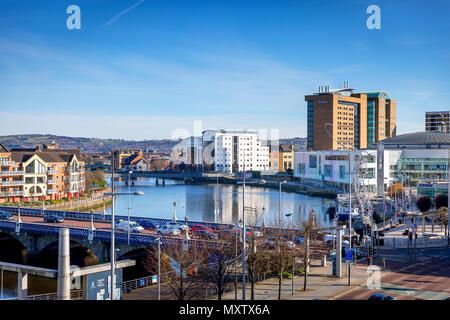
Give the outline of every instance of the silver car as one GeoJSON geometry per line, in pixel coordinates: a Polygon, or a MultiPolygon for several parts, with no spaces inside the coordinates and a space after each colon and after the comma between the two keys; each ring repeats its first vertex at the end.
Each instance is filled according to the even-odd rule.
{"type": "Polygon", "coordinates": [[[157,230],[158,234],[163,235],[175,236],[180,235],[180,230],[178,226],[177,225],[173,225],[167,224],[168,225],[163,225],[158,227],[157,230]]]}

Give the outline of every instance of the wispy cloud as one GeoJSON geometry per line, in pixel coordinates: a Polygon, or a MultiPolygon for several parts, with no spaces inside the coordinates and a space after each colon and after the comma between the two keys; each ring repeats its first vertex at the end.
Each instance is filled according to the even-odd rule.
{"type": "Polygon", "coordinates": [[[138,6],[146,0],[141,0],[139,1],[133,5],[122,11],[111,19],[102,25],[104,27],[112,24],[117,21],[120,17],[126,14],[138,6]]]}

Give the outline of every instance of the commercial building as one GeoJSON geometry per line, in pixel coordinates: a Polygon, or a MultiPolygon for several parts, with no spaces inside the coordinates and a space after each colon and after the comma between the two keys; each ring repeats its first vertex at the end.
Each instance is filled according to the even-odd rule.
{"type": "Polygon", "coordinates": [[[450,111],[438,111],[434,112],[426,112],[425,121],[425,131],[437,131],[449,133],[450,131],[450,111]]]}
{"type": "Polygon", "coordinates": [[[64,197],[77,197],[78,193],[83,194],[85,187],[85,173],[84,162],[80,160],[81,157],[79,149],[73,150],[59,150],[58,145],[44,145],[42,150],[40,146],[28,149],[16,149],[8,150],[5,146],[0,143],[0,203],[22,201],[28,201],[32,198],[36,197],[41,200],[56,199],[64,197]]]}
{"type": "Polygon", "coordinates": [[[270,146],[270,170],[278,172],[283,171],[294,170],[294,145],[275,145],[274,147],[270,146]]]}
{"type": "Polygon", "coordinates": [[[396,136],[396,101],[390,98],[386,92],[354,93],[355,89],[349,87],[348,81],[344,83],[344,87],[339,89],[331,89],[327,86],[320,87],[318,92],[304,97],[307,104],[307,150],[342,150],[355,148],[364,149],[383,139],[396,136]]]}
{"type": "Polygon", "coordinates": [[[264,145],[259,141],[257,132],[249,130],[205,130],[202,135],[202,146],[203,154],[202,158],[205,165],[214,165],[214,170],[231,173],[241,172],[245,170],[248,171],[268,171],[270,166],[269,159],[269,147],[264,145]]]}
{"type": "MultiPolygon", "coordinates": [[[[419,132],[401,135],[384,140],[378,143],[384,147],[380,149],[369,149],[361,150],[361,154],[367,157],[367,168],[364,183],[368,186],[368,190],[372,192],[378,191],[378,186],[382,190],[387,190],[387,186],[393,182],[397,182],[409,187],[415,187],[433,185],[432,189],[443,189],[435,186],[448,182],[448,170],[450,143],[450,133],[436,132],[419,132]]],[[[349,153],[352,158],[352,163],[358,163],[356,158],[360,152],[356,150],[331,150],[327,151],[311,151],[295,152],[294,161],[294,178],[320,185],[335,187],[347,191],[349,180],[348,172],[349,164],[349,153]]],[[[362,168],[354,167],[351,172],[356,172],[362,168]]]]}

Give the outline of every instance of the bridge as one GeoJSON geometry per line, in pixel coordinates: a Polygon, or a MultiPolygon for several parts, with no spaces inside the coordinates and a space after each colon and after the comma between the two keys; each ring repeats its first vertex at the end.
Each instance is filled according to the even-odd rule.
{"type": "MultiPolygon", "coordinates": [[[[0,221],[0,233],[6,234],[10,237],[17,240],[31,252],[37,252],[57,241],[60,228],[64,227],[69,229],[71,240],[76,241],[81,245],[88,248],[98,257],[99,261],[110,261],[111,223],[111,215],[100,213],[89,213],[68,211],[48,210],[25,208],[20,209],[21,224],[18,223],[18,207],[12,207],[0,206],[0,211],[5,211],[14,215],[14,221],[0,221]],[[63,224],[45,223],[43,217],[50,214],[57,214],[65,219],[63,224]],[[90,231],[91,219],[96,230],[90,231]]],[[[130,233],[130,240],[128,245],[128,233],[115,229],[115,244],[122,256],[134,250],[157,246],[159,235],[154,230],[146,230],[142,233],[130,233]]],[[[191,226],[201,224],[209,227],[219,233],[229,231],[236,225],[230,224],[179,220],[184,224],[191,226]]],[[[177,246],[184,244],[186,240],[181,237],[169,237],[161,236],[161,246],[177,246]]],[[[130,216],[130,220],[136,222],[147,221],[160,225],[167,224],[171,219],[130,216]]],[[[187,244],[191,247],[201,248],[216,245],[214,241],[190,239],[187,244]]],[[[268,234],[276,232],[280,229],[267,227],[263,231],[268,234]]],[[[128,220],[128,216],[120,215],[115,215],[115,222],[122,220],[128,220]]],[[[264,228],[256,227],[257,231],[264,228]]]]}
{"type": "MultiPolygon", "coordinates": [[[[131,180],[141,177],[148,178],[156,178],[158,184],[158,180],[161,179],[164,185],[166,179],[175,180],[192,181],[215,182],[218,178],[221,183],[227,182],[231,182],[235,183],[237,180],[228,174],[219,172],[210,172],[188,171],[158,170],[160,171],[133,171],[130,175],[131,180]]],[[[114,172],[115,177],[119,176],[128,178],[129,170],[121,170],[114,172]]],[[[109,170],[104,172],[109,174],[113,173],[109,170]]]]}

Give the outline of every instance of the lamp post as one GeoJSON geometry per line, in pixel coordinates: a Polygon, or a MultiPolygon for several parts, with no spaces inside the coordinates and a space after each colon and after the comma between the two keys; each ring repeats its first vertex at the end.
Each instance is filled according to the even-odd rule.
{"type": "Polygon", "coordinates": [[[128,174],[128,229],[128,239],[127,243],[129,246],[130,242],[130,228],[131,230],[130,223],[130,199],[131,195],[130,188],[130,182],[132,171],[129,171],[128,174]]]}
{"type": "MultiPolygon", "coordinates": [[[[295,242],[294,237],[294,230],[292,233],[292,243],[293,241],[292,250],[292,295],[294,295],[294,258],[295,260],[294,253],[295,242]]],[[[292,229],[294,229],[294,225],[293,221],[294,215],[293,213],[290,213],[286,214],[286,218],[287,217],[291,216],[292,218],[292,229]]]]}
{"type": "Polygon", "coordinates": [[[158,239],[158,276],[157,280],[158,292],[158,300],[160,300],[160,290],[161,292],[160,281],[161,269],[160,269],[161,251],[161,236],[159,236],[158,239]]]}
{"type": "Polygon", "coordinates": [[[245,249],[246,239],[246,235],[245,214],[245,193],[246,171],[245,154],[246,150],[243,150],[243,188],[242,203],[243,209],[242,222],[243,228],[242,226],[243,234],[242,236],[243,240],[243,258],[242,275],[242,300],[245,300],[245,296],[246,274],[246,254],[245,249]]]}
{"type": "MultiPolygon", "coordinates": [[[[114,197],[117,195],[128,195],[128,193],[116,193],[114,185],[114,153],[112,153],[112,159],[111,163],[112,173],[112,184],[111,193],[105,193],[104,196],[111,196],[112,198],[111,224],[111,249],[110,253],[111,257],[111,292],[110,299],[114,301],[115,273],[115,204],[114,197]]],[[[132,195],[143,195],[144,193],[140,191],[135,191],[132,195]]]]}
{"type": "Polygon", "coordinates": [[[240,234],[240,229],[242,222],[241,218],[238,223],[237,228],[235,234],[235,300],[237,300],[237,258],[238,256],[237,251],[237,247],[238,231],[240,234]]]}

